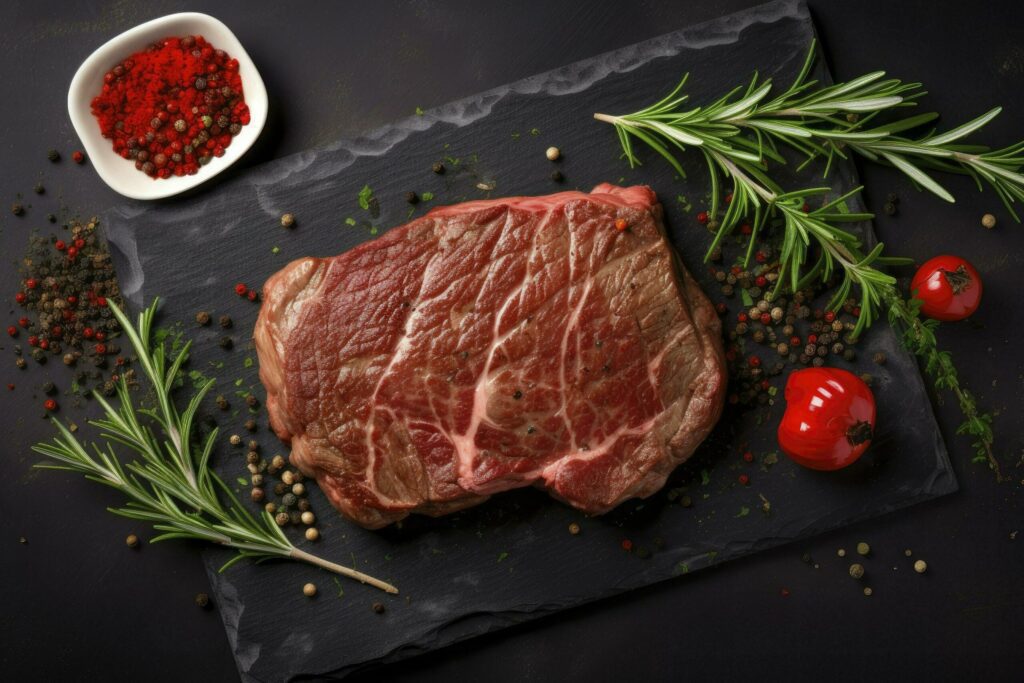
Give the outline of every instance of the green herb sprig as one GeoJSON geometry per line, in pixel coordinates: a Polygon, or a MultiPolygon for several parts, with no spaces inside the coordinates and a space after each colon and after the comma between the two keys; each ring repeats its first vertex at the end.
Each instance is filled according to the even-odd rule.
{"type": "Polygon", "coordinates": [[[898,135],[934,120],[937,114],[924,114],[869,128],[867,124],[883,111],[910,106],[924,93],[919,84],[884,78],[884,71],[873,72],[847,82],[824,86],[808,78],[816,56],[813,42],[798,77],[788,89],[771,99],[773,84],[755,73],[748,86],[736,88],[706,107],[682,108],[689,96],[681,93],[688,75],[665,98],[633,114],[614,116],[597,113],[594,118],[614,125],[624,156],[633,168],[641,163],[633,144],[634,138],[654,150],[685,178],[679,156],[691,147],[703,153],[711,181],[710,222],[717,231],[706,258],[748,217],[753,216],[744,264],[749,267],[759,232],[773,219],[782,226],[778,281],[769,296],[775,299],[786,287],[793,292],[841,274],[841,280],[827,307],[835,311],[857,288],[862,312],[850,337],[856,338],[887,309],[890,324],[900,332],[904,346],[923,360],[937,387],[955,393],[965,419],[958,432],[975,436],[976,459],[985,460],[1000,479],[1002,475],[992,449],[991,416],[978,411],[972,394],[961,387],[950,353],[937,349],[934,331],[939,323],[920,320],[917,303],[903,298],[893,277],[876,266],[908,264],[910,259],[884,256],[882,242],[866,252],[859,236],[841,227],[843,223],[870,220],[873,214],[846,212],[844,202],[862,189],[855,189],[812,210],[806,200],[832,193],[830,186],[787,191],[769,176],[770,165],[787,163],[777,148],[781,143],[806,155],[802,166],[824,157],[826,177],[837,157],[846,159],[846,149],[900,170],[920,186],[951,202],[954,198],[921,167],[972,175],[981,189],[984,180],[996,191],[1014,217],[1013,202],[1024,199],[1024,142],[997,151],[954,143],[984,126],[1001,111],[997,108],[944,134],[930,133],[915,140],[898,135]],[[731,180],[732,188],[721,216],[723,178],[731,180]]]}
{"type": "Polygon", "coordinates": [[[129,500],[122,508],[108,508],[111,513],[146,522],[163,533],[153,538],[151,543],[171,539],[199,539],[234,549],[239,553],[219,569],[223,571],[243,558],[265,559],[286,558],[309,563],[391,593],[399,592],[394,586],[356,570],[326,560],[294,546],[267,511],[255,518],[209,465],[217,435],[215,428],[195,447],[193,430],[199,405],[216,381],[203,380],[183,412],[178,412],[171,394],[189,354],[191,342],[186,342],[172,361],[167,357],[163,343],[151,344],[151,331],[159,300],[155,299],[139,316],[136,327],[110,299],[107,303],[132,346],[157,398],[155,409],[136,407],[123,374],[116,388],[120,405],[117,409],[97,392],[93,394],[106,416],[89,423],[98,428],[105,445],[91,444],[92,455],[87,447],[58,420],[54,420],[59,433],[52,442],[38,443],[32,449],[55,462],[36,464],[38,468],[72,471],[122,492],[129,500]],[[142,459],[125,464],[115,455],[115,445],[133,452],[142,459]],[[150,425],[150,420],[160,428],[163,437],[158,437],[150,425]]]}

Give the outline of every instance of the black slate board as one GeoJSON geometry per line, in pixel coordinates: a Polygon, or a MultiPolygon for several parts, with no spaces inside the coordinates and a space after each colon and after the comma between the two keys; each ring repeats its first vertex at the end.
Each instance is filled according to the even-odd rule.
{"type": "MultiPolygon", "coordinates": [[[[587,519],[534,490],[506,493],[479,507],[441,520],[412,519],[401,528],[369,533],[337,517],[316,488],[310,493],[324,537],[314,551],[392,581],[403,591],[395,597],[296,563],[240,564],[221,575],[215,570],[231,555],[212,549],[204,554],[218,605],[243,679],[257,681],[340,675],[373,662],[400,658],[881,514],[957,489],[917,366],[885,326],[877,326],[862,344],[861,359],[880,349],[890,356],[884,369],[862,360],[855,369],[875,374],[880,427],[870,456],[849,470],[825,476],[788,463],[744,465],[739,454],[746,448],[761,456],[774,450],[774,424],[781,411],[728,412],[712,436],[673,479],[695,502],[688,510],[669,500],[666,490],[646,501],[629,502],[603,518],[587,519]],[[314,602],[302,597],[300,586],[314,580],[321,592],[314,602]],[[751,475],[750,487],[735,484],[739,472],[751,475]],[[573,520],[583,525],[579,537],[566,532],[573,520]],[[383,616],[369,609],[375,600],[388,606],[383,616]],[[762,514],[762,496],[771,502],[771,514],[762,514]],[[628,537],[635,552],[621,549],[628,537]]],[[[696,158],[689,159],[688,180],[680,180],[659,160],[630,172],[620,159],[612,130],[590,119],[594,111],[624,112],[643,106],[689,70],[692,102],[709,101],[724,84],[744,82],[754,69],[783,81],[795,75],[814,30],[802,3],[782,1],[664,36],[433,110],[359,139],[288,157],[251,170],[194,196],[160,204],[132,204],[108,213],[102,221],[115,251],[124,291],[135,307],[157,294],[165,299],[163,322],[182,321],[195,346],[192,367],[219,379],[218,389],[241,408],[216,415],[226,440],[214,460],[218,472],[229,482],[246,475],[243,452],[226,445],[227,433],[240,432],[247,413],[238,393],[261,393],[249,334],[259,309],[231,292],[236,281],[259,284],[294,257],[340,253],[409,218],[405,191],[432,192],[436,197],[417,209],[489,195],[544,194],[557,190],[543,149],[552,144],[563,148],[564,187],[587,189],[602,181],[651,184],[665,204],[669,234],[690,270],[714,296],[717,291],[701,258],[710,236],[676,200],[679,195],[698,208],[706,192],[706,176],[696,158]],[[189,321],[199,308],[234,317],[236,348],[226,353],[215,344],[222,331],[196,328],[189,321]],[[379,201],[379,214],[359,208],[356,194],[369,183],[379,201]],[[277,219],[287,210],[298,216],[295,230],[282,230],[277,219]],[[448,174],[431,174],[432,163],[447,158],[448,174]],[[495,184],[492,192],[477,189],[477,183],[495,184]]],[[[832,182],[837,191],[857,184],[852,164],[841,164],[832,182]]],[[[258,437],[266,457],[281,450],[261,415],[258,437]]],[[[808,173],[789,183],[812,183],[808,173]]]]}

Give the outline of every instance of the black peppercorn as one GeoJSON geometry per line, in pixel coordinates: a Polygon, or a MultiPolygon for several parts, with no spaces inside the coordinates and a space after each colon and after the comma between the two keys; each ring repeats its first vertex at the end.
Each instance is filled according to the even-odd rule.
{"type": "Polygon", "coordinates": [[[551,180],[555,182],[561,182],[565,179],[563,175],[560,171],[556,170],[551,173],[551,180]]]}
{"type": "Polygon", "coordinates": [[[257,430],[257,424],[255,420],[249,419],[243,424],[248,431],[253,432],[257,430]]]}
{"type": "Polygon", "coordinates": [[[218,395],[216,398],[216,404],[218,408],[225,411],[229,409],[230,405],[227,399],[222,395],[218,395]]]}
{"type": "Polygon", "coordinates": [[[895,203],[891,202],[886,202],[883,207],[883,209],[886,215],[892,216],[896,215],[897,211],[897,207],[895,203]]]}
{"type": "Polygon", "coordinates": [[[207,81],[204,77],[199,77],[195,79],[194,86],[196,90],[203,91],[207,86],[207,81]]]}
{"type": "Polygon", "coordinates": [[[56,392],[56,388],[53,382],[48,381],[43,384],[41,388],[44,394],[48,395],[52,395],[56,392]]]}
{"type": "Polygon", "coordinates": [[[195,597],[194,601],[197,606],[202,609],[207,609],[211,603],[209,595],[205,593],[198,593],[195,597]]]}
{"type": "Polygon", "coordinates": [[[432,167],[432,171],[436,174],[440,175],[445,173],[445,168],[444,164],[440,162],[435,162],[432,167]]]}
{"type": "Polygon", "coordinates": [[[385,607],[383,603],[377,602],[372,603],[372,610],[377,614],[383,614],[385,611],[385,607]]]}
{"type": "Polygon", "coordinates": [[[24,206],[19,203],[15,203],[11,205],[11,212],[16,216],[22,216],[25,212],[24,206]]]}
{"type": "Polygon", "coordinates": [[[258,399],[252,394],[248,394],[245,398],[246,403],[250,408],[255,407],[259,405],[258,399]]]}
{"type": "Polygon", "coordinates": [[[405,200],[410,204],[414,205],[418,203],[419,199],[417,193],[413,191],[408,191],[405,196],[405,200]]]}
{"type": "Polygon", "coordinates": [[[229,329],[233,327],[232,319],[227,315],[222,315],[219,319],[220,326],[224,329],[229,329]]]}
{"type": "Polygon", "coordinates": [[[38,183],[34,186],[33,191],[37,194],[43,194],[45,191],[45,187],[41,184],[43,183],[38,183]]]}
{"type": "Polygon", "coordinates": [[[219,344],[220,347],[225,350],[229,350],[233,348],[233,341],[231,337],[225,336],[220,339],[219,344]]]}
{"type": "Polygon", "coordinates": [[[205,311],[201,311],[196,314],[195,319],[197,323],[202,326],[209,325],[211,318],[210,314],[205,311]]]}

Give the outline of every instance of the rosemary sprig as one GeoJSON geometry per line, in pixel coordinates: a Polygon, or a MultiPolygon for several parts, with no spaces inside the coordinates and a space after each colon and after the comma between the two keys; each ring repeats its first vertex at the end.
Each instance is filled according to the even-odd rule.
{"type": "Polygon", "coordinates": [[[847,147],[867,158],[893,165],[922,186],[952,202],[952,196],[919,167],[966,173],[991,185],[1016,218],[1011,203],[1024,197],[1024,177],[1017,172],[1024,163],[1024,142],[995,152],[952,144],[987,124],[1000,111],[996,109],[947,133],[913,140],[896,135],[934,120],[935,114],[919,115],[869,129],[864,127],[880,112],[910,105],[923,94],[919,84],[884,78],[884,72],[873,72],[847,82],[823,86],[807,79],[814,61],[815,49],[813,42],[799,75],[789,88],[771,100],[772,81],[760,81],[756,72],[747,87],[734,89],[708,106],[682,110],[688,96],[681,93],[688,76],[665,98],[636,113],[618,116],[595,114],[595,118],[613,125],[631,168],[641,164],[632,144],[635,138],[654,150],[685,178],[678,156],[691,147],[701,150],[709,170],[711,185],[710,215],[718,224],[708,257],[743,220],[753,215],[745,262],[749,266],[758,234],[773,217],[783,228],[778,277],[771,298],[786,288],[795,291],[839,273],[843,276],[827,307],[834,311],[858,288],[861,312],[851,338],[856,338],[887,308],[890,324],[900,332],[905,347],[923,360],[938,389],[948,389],[956,395],[965,419],[958,432],[975,436],[976,458],[987,462],[1000,479],[1002,475],[992,449],[991,415],[979,413],[972,395],[961,387],[950,353],[937,349],[934,332],[938,322],[920,320],[917,303],[903,298],[893,277],[875,266],[910,263],[910,259],[883,256],[882,242],[864,254],[860,238],[839,224],[872,219],[872,214],[846,212],[845,201],[860,191],[859,187],[811,211],[806,199],[831,193],[829,186],[787,192],[767,174],[770,163],[786,163],[776,145],[781,142],[805,154],[807,163],[826,156],[825,175],[847,147]],[[733,187],[719,221],[722,177],[730,179],[733,187]],[[808,266],[813,244],[817,247],[817,259],[808,266]]]}
{"type": "Polygon", "coordinates": [[[244,558],[266,559],[287,558],[309,563],[391,593],[399,592],[394,586],[356,570],[326,560],[295,547],[267,511],[255,518],[209,465],[218,430],[214,428],[194,450],[192,432],[199,405],[216,381],[208,379],[199,387],[183,413],[176,408],[171,393],[192,344],[188,341],[173,360],[167,358],[163,343],[151,344],[151,327],[160,300],[156,299],[140,314],[136,327],[110,299],[108,304],[130,342],[156,394],[156,408],[136,408],[123,375],[117,389],[120,405],[117,409],[97,392],[93,394],[105,413],[105,418],[89,422],[100,430],[105,446],[90,444],[94,455],[58,420],[54,420],[59,433],[52,442],[36,444],[32,449],[56,462],[36,464],[40,468],[72,471],[122,492],[129,500],[122,508],[108,508],[114,514],[150,523],[161,532],[151,543],[175,538],[204,540],[234,549],[239,553],[221,567],[221,572],[244,558]],[[114,452],[115,443],[136,453],[142,459],[123,464],[114,452]],[[147,422],[139,421],[141,415],[158,424],[164,436],[160,439],[147,422]]]}

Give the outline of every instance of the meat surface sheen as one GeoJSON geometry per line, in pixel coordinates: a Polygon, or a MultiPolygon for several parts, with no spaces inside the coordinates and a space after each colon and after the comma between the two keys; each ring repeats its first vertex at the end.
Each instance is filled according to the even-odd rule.
{"type": "Polygon", "coordinates": [[[669,473],[692,454],[721,415],[725,383],[720,323],[711,303],[681,264],[664,236],[661,207],[650,188],[601,185],[590,193],[564,192],[547,196],[475,201],[441,208],[336,257],[295,260],[268,280],[254,335],[272,428],[292,446],[291,463],[314,478],[340,512],[367,528],[379,528],[414,513],[441,515],[480,503],[494,493],[533,484],[586,513],[601,514],[630,498],[648,496],[662,488],[669,473]]]}

